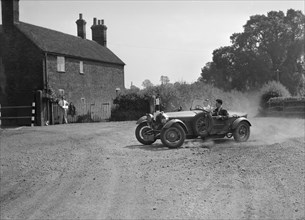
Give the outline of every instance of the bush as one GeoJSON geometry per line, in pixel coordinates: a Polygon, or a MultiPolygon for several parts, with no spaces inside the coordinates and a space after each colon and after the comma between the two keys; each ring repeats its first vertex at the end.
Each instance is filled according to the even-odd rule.
{"type": "Polygon", "coordinates": [[[268,101],[271,99],[269,98],[282,97],[286,97],[290,96],[290,94],[286,87],[284,87],[281,83],[274,81],[270,81],[263,86],[260,92],[260,105],[261,111],[266,110],[268,107],[268,101]]]}
{"type": "Polygon", "coordinates": [[[141,111],[129,110],[123,111],[117,108],[113,110],[111,114],[111,121],[124,121],[137,120],[144,115],[145,115],[145,112],[141,111]]]}
{"type": "Polygon", "coordinates": [[[92,119],[90,114],[85,114],[87,115],[79,115],[77,118],[76,123],[89,123],[94,122],[92,119]]]}
{"type": "Polygon", "coordinates": [[[297,87],[297,95],[301,97],[305,97],[305,78],[303,74],[302,77],[300,79],[299,83],[297,87]]]}
{"type": "Polygon", "coordinates": [[[149,97],[139,94],[139,92],[135,91],[130,91],[132,92],[128,92],[125,94],[119,95],[114,101],[115,106],[111,113],[111,121],[117,121],[136,120],[150,111],[149,106],[149,97]]]}

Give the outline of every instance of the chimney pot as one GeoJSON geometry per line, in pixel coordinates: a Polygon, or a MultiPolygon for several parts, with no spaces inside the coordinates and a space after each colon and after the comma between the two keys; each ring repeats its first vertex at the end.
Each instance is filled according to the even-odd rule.
{"type": "Polygon", "coordinates": [[[79,19],[76,21],[77,27],[77,33],[78,37],[80,37],[84,39],[86,39],[86,22],[87,21],[83,20],[83,16],[81,12],[79,15],[79,19]]]}
{"type": "Polygon", "coordinates": [[[94,25],[91,27],[92,31],[92,40],[95,41],[101,45],[105,47],[107,46],[107,28],[104,24],[104,20],[94,20],[98,22],[98,25],[94,25]]]}
{"type": "Polygon", "coordinates": [[[4,31],[8,31],[11,30],[14,25],[14,23],[18,23],[19,21],[19,0],[1,0],[2,14],[2,23],[4,31]]]}
{"type": "Polygon", "coordinates": [[[94,18],[93,21],[93,25],[97,25],[97,18],[94,18]]]}

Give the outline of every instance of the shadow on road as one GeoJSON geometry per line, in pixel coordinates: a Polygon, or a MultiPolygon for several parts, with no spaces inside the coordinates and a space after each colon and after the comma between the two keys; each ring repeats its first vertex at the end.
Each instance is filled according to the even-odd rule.
{"type": "Polygon", "coordinates": [[[134,149],[138,149],[150,151],[160,151],[173,150],[182,149],[180,148],[174,148],[172,149],[164,146],[163,144],[159,143],[154,143],[156,144],[148,145],[130,145],[123,148],[134,149]]]}
{"type": "Polygon", "coordinates": [[[198,139],[187,139],[182,146],[183,147],[177,148],[169,148],[165,146],[161,143],[155,143],[151,145],[140,145],[142,144],[136,145],[129,145],[123,148],[133,149],[137,149],[151,151],[159,151],[174,150],[178,150],[192,148],[206,148],[210,150],[214,147],[218,146],[227,145],[232,145],[236,143],[233,139],[208,139],[204,140],[198,139]]]}

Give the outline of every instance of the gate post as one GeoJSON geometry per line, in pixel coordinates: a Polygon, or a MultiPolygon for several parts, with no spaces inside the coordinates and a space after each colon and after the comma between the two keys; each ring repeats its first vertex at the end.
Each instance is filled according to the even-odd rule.
{"type": "Polygon", "coordinates": [[[42,114],[43,116],[42,100],[42,92],[41,90],[37,90],[36,93],[36,98],[35,96],[36,104],[36,125],[38,126],[42,126],[43,124],[43,119],[42,114]]]}
{"type": "Polygon", "coordinates": [[[0,129],[2,124],[1,113],[1,103],[0,105],[0,129]]]}
{"type": "Polygon", "coordinates": [[[31,123],[31,127],[34,127],[35,121],[35,102],[33,102],[32,105],[32,112],[31,123]]]}

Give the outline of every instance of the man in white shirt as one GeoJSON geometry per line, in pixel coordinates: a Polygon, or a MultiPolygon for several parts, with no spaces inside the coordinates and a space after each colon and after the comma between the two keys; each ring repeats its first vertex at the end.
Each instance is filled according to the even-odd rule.
{"type": "Polygon", "coordinates": [[[67,118],[67,113],[69,105],[70,104],[66,101],[64,95],[61,100],[58,102],[60,103],[58,103],[62,110],[62,117],[60,119],[60,125],[62,122],[66,124],[68,123],[67,118]]]}

